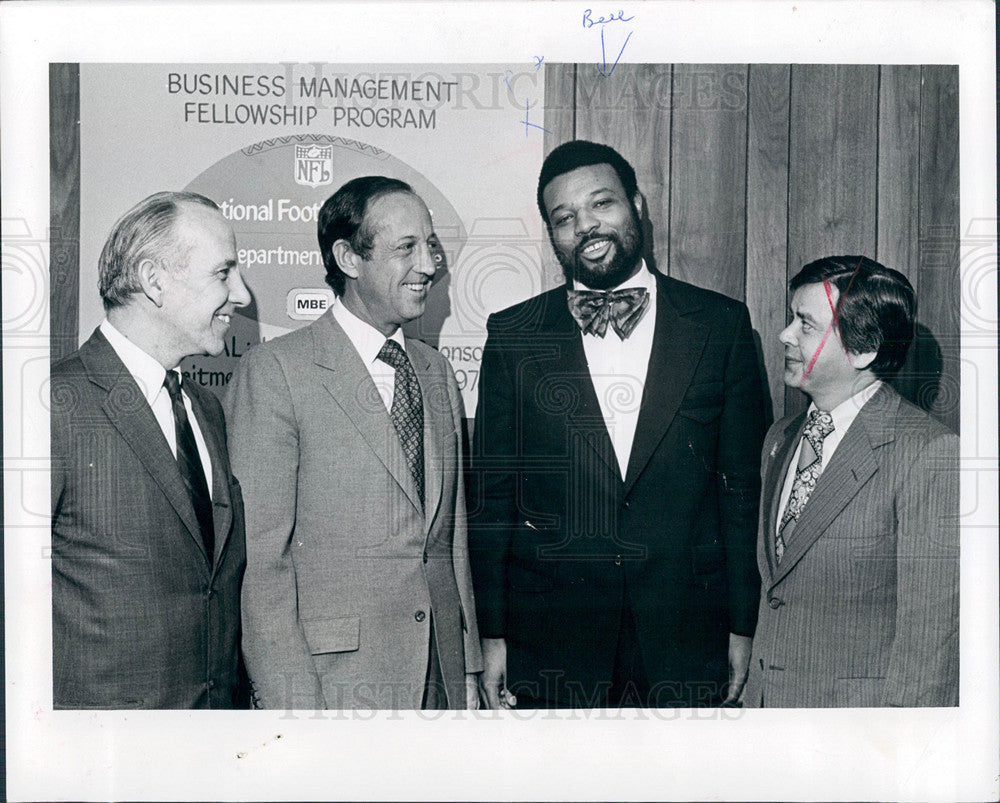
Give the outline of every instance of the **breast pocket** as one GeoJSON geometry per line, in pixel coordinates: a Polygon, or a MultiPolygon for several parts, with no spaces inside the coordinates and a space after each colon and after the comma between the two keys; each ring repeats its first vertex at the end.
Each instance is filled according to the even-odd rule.
{"type": "Polygon", "coordinates": [[[695,383],[689,387],[678,410],[678,415],[700,423],[707,423],[719,417],[722,410],[724,399],[722,382],[695,383]]]}

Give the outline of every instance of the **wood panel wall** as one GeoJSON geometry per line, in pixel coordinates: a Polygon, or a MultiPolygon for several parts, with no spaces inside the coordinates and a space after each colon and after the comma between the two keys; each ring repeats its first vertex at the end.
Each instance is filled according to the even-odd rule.
{"type": "Polygon", "coordinates": [[[53,362],[75,350],[78,345],[79,311],[80,163],[80,131],[79,65],[53,62],[49,69],[50,144],[50,355],[53,362]]]}
{"type": "Polygon", "coordinates": [[[826,255],[864,254],[906,274],[919,298],[918,338],[895,384],[902,394],[959,430],[959,346],[958,69],[952,66],[803,65],[619,65],[606,78],[591,64],[546,65],[546,152],[570,138],[590,139],[613,145],[634,165],[646,200],[653,238],[647,248],[656,268],[665,273],[747,302],[759,341],[775,418],[805,407],[801,392],[785,388],[781,380],[782,348],[776,337],[787,322],[787,282],[805,263],[826,255]]]}
{"type": "MultiPolygon", "coordinates": [[[[605,78],[590,64],[545,65],[545,151],[573,137],[601,141],[616,147],[635,166],[649,216],[647,258],[662,272],[747,302],[759,341],[774,417],[803,408],[804,397],[781,383],[782,349],[776,337],[787,321],[787,280],[809,260],[832,254],[865,254],[907,274],[919,298],[918,338],[895,385],[907,397],[959,430],[959,259],[958,68],[953,66],[620,64],[605,78]]],[[[51,339],[53,360],[75,349],[78,335],[80,166],[78,65],[50,65],[51,215],[51,339]]]]}

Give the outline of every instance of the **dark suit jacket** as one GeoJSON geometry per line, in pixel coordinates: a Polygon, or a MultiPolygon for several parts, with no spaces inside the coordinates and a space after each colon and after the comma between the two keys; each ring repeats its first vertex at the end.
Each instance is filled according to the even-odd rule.
{"type": "Polygon", "coordinates": [[[611,678],[626,589],[655,705],[696,705],[717,701],[726,682],[728,633],[753,634],[759,586],[754,550],[759,483],[757,465],[764,426],[762,388],[747,308],[734,300],[657,274],[658,289],[654,340],[627,477],[622,480],[586,362],[581,333],[568,310],[565,286],[490,316],[476,419],[470,505],[470,544],[481,636],[507,639],[509,688],[561,705],[593,706],[611,678]]]}
{"type": "Polygon", "coordinates": [[[241,490],[229,470],[222,410],[216,398],[193,383],[184,384],[211,455],[215,538],[214,563],[209,565],[195,514],[173,455],[139,387],[98,329],[79,350],[53,366],[51,374],[53,680],[55,708],[227,708],[238,704],[239,591],[245,564],[241,490]]]}
{"type": "Polygon", "coordinates": [[[779,565],[774,558],[774,534],[782,485],[804,425],[805,413],[776,422],[767,435],[762,465],[763,483],[758,560],[763,579],[759,621],[744,698],[746,706],[788,707],[941,706],[958,704],[959,608],[958,437],[885,384],[861,410],[818,480],[779,565]]]}

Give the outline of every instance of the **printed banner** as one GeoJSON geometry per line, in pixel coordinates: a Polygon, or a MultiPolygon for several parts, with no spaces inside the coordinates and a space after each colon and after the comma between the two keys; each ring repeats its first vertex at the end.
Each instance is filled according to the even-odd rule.
{"type": "Polygon", "coordinates": [[[424,316],[406,326],[406,332],[437,347],[453,364],[469,417],[473,416],[487,314],[556,285],[561,275],[545,241],[535,202],[535,183],[542,158],[544,69],[541,65],[285,65],[81,65],[81,252],[80,341],[85,339],[104,316],[97,288],[97,261],[104,239],[117,217],[142,198],[163,189],[189,189],[216,200],[236,231],[239,262],[254,301],[235,315],[224,353],[218,357],[193,356],[181,363],[185,376],[223,395],[237,359],[251,346],[309,323],[327,310],[334,298],[317,245],[316,220],[321,204],[346,181],[362,175],[385,175],[407,181],[426,202],[445,253],[446,267],[437,273],[424,316]]]}

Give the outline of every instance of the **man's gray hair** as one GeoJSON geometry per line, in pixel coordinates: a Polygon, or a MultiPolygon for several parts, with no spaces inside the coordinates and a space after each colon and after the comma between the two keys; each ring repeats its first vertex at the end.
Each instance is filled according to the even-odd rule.
{"type": "Polygon", "coordinates": [[[104,245],[99,260],[99,290],[106,309],[124,305],[132,294],[142,291],[137,267],[146,259],[163,259],[177,244],[173,229],[181,204],[189,203],[219,209],[216,203],[204,196],[193,192],[159,192],[142,200],[122,216],[115,224],[104,245]]]}

